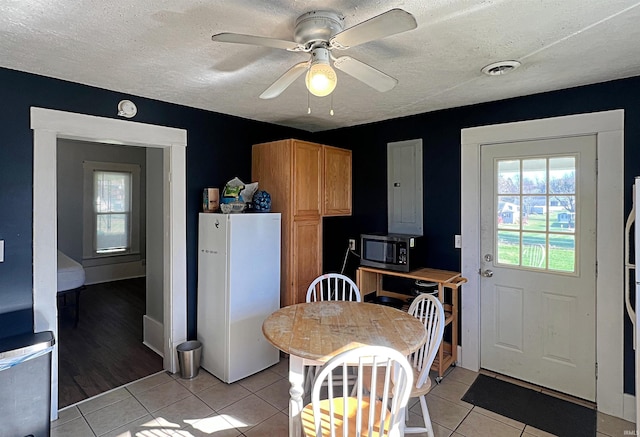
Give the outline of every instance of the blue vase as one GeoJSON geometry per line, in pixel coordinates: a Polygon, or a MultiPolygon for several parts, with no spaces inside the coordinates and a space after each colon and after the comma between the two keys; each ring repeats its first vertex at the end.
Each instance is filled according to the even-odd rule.
{"type": "Polygon", "coordinates": [[[254,210],[257,212],[270,212],[271,208],[271,197],[269,193],[263,190],[259,190],[254,194],[253,199],[254,210]]]}

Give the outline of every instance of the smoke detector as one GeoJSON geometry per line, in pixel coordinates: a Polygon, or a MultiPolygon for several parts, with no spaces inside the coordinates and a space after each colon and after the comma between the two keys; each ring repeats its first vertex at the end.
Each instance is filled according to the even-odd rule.
{"type": "Polygon", "coordinates": [[[481,71],[485,74],[489,76],[498,76],[502,75],[507,74],[520,67],[521,63],[517,61],[510,60],[508,61],[501,61],[493,63],[483,67],[481,71]]]}

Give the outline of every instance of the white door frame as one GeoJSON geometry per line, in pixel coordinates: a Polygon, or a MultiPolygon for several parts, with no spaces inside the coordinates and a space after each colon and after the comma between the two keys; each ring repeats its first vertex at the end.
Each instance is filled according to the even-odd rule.
{"type": "MultiPolygon", "coordinates": [[[[34,332],[53,331],[56,341],[58,337],[56,294],[57,272],[57,202],[56,195],[57,177],[56,160],[57,140],[61,138],[130,146],[163,148],[163,212],[165,216],[163,235],[164,241],[164,355],[163,368],[173,373],[177,371],[175,347],[186,339],[186,130],[127,121],[32,107],[30,112],[31,118],[31,128],[34,132],[33,201],[33,292],[34,332]]],[[[52,354],[51,420],[57,419],[58,401],[58,349],[56,344],[52,354]]]]}
{"type": "Polygon", "coordinates": [[[480,152],[482,145],[490,144],[593,134],[597,135],[597,241],[596,245],[598,272],[596,283],[596,357],[598,368],[598,377],[596,383],[596,398],[598,411],[627,419],[631,408],[635,417],[635,402],[623,395],[623,292],[624,188],[623,184],[624,162],[624,110],[609,111],[462,129],[461,134],[462,155],[461,170],[462,179],[461,214],[461,229],[463,238],[462,259],[462,273],[468,280],[462,291],[461,367],[477,371],[480,363],[480,283],[478,274],[480,255],[480,152]]]}

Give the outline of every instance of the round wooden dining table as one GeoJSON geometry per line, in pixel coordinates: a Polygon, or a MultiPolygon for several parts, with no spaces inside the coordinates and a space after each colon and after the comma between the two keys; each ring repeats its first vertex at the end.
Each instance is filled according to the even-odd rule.
{"type": "Polygon", "coordinates": [[[282,351],[289,354],[290,405],[289,412],[289,437],[301,437],[301,424],[300,415],[304,393],[304,366],[311,364],[322,364],[341,352],[364,345],[388,346],[395,349],[406,355],[416,351],[426,340],[426,332],[422,323],[417,319],[405,312],[391,307],[377,304],[345,301],[320,301],[283,307],[269,316],[263,323],[263,334],[269,342],[282,351]]]}

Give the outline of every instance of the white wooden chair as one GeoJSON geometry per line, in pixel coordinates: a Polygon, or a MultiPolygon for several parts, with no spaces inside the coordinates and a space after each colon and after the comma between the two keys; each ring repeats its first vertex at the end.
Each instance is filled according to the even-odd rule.
{"type": "Polygon", "coordinates": [[[408,311],[412,315],[422,321],[427,332],[427,340],[421,348],[409,356],[409,360],[413,368],[414,376],[414,383],[411,389],[410,398],[418,397],[420,402],[424,425],[423,427],[406,427],[405,434],[426,432],[429,437],[433,437],[434,433],[427,406],[425,397],[432,387],[432,382],[429,373],[443,337],[445,321],[445,315],[443,306],[436,295],[421,294],[413,301],[408,311]]]}
{"type": "MultiPolygon", "coordinates": [[[[348,277],[344,275],[336,273],[327,273],[318,277],[309,285],[306,296],[306,302],[325,301],[352,301],[361,302],[361,294],[356,284],[348,277]]],[[[305,379],[304,388],[305,394],[309,390],[312,381],[315,375],[315,370],[321,367],[321,363],[313,361],[304,363],[307,368],[307,373],[305,379]]]]}
{"type": "Polygon", "coordinates": [[[398,437],[403,435],[402,431],[404,414],[413,382],[413,372],[407,358],[394,349],[380,346],[363,346],[340,353],[327,362],[320,370],[314,382],[310,403],[305,406],[301,415],[305,437],[317,437],[321,436],[340,437],[364,436],[373,437],[398,437]],[[353,391],[348,382],[347,375],[350,368],[355,368],[359,377],[357,385],[353,391]],[[382,387],[380,394],[368,393],[366,386],[382,387]],[[364,369],[374,366],[379,371],[365,372],[370,379],[366,382],[364,369]],[[342,384],[336,387],[335,373],[342,374],[342,384]]]}
{"type": "Polygon", "coordinates": [[[312,282],[308,288],[306,296],[306,302],[325,301],[354,301],[361,302],[361,294],[356,284],[348,277],[344,275],[336,273],[327,273],[318,277],[312,282]]]}
{"type": "MultiPolygon", "coordinates": [[[[423,346],[408,357],[413,371],[413,384],[411,388],[410,398],[418,397],[421,407],[424,425],[420,427],[405,427],[404,434],[419,433],[426,433],[428,437],[435,437],[427,406],[425,397],[432,387],[432,383],[429,373],[443,337],[445,316],[443,306],[436,296],[427,294],[420,294],[412,303],[407,312],[422,321],[427,332],[427,339],[423,346]]],[[[383,389],[378,385],[375,391],[380,397],[383,389]]],[[[405,411],[405,423],[408,418],[408,411],[405,411]]],[[[365,377],[365,382],[369,379],[365,377]]]]}

